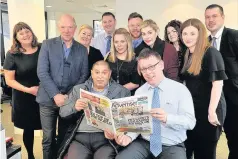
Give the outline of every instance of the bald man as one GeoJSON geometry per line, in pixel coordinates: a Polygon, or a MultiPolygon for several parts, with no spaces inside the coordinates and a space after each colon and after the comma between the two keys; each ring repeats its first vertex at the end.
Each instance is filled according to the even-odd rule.
{"type": "MultiPolygon", "coordinates": [[[[73,39],[74,34],[76,29],[75,19],[70,15],[65,14],[61,16],[58,22],[58,28],[60,33],[59,37],[54,38],[43,41],[43,42],[39,56],[38,63],[37,74],[40,80],[40,84],[36,100],[40,105],[40,111],[41,121],[43,132],[43,139],[42,143],[43,151],[43,159],[54,159],[57,151],[55,138],[56,136],[56,122],[59,115],[59,109],[63,104],[69,92],[75,85],[79,84],[84,83],[87,77],[88,73],[88,60],[87,49],[82,45],[73,39]]],[[[59,146],[64,134],[67,126],[71,124],[72,120],[66,121],[59,118],[58,127],[58,136],[57,143],[59,146]]]]}
{"type": "Polygon", "coordinates": [[[64,106],[60,107],[60,114],[63,118],[67,118],[73,115],[78,115],[78,119],[77,124],[73,124],[75,125],[66,132],[68,132],[64,139],[65,139],[59,150],[57,158],[62,158],[65,153],[69,154],[68,155],[68,159],[114,159],[119,148],[117,144],[107,136],[107,132],[104,133],[102,130],[98,129],[87,124],[83,109],[88,106],[84,99],[80,98],[80,88],[96,94],[106,96],[110,99],[114,99],[119,98],[130,96],[130,91],[117,83],[111,79],[111,70],[107,62],[103,61],[97,61],[93,66],[91,72],[92,78],[90,78],[83,84],[75,86],[66,101],[64,106]],[[67,150],[68,148],[68,152],[64,152],[67,150]]]}

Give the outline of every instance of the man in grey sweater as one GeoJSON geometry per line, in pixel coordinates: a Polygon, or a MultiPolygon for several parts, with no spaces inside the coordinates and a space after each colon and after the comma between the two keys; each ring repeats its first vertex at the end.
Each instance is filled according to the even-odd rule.
{"type": "Polygon", "coordinates": [[[101,130],[88,125],[84,115],[83,109],[88,106],[87,102],[83,99],[80,98],[80,89],[83,89],[93,93],[106,96],[110,99],[114,99],[119,98],[130,96],[130,91],[128,90],[111,79],[111,71],[107,62],[103,61],[97,61],[93,66],[91,72],[92,78],[90,78],[83,84],[78,85],[74,87],[68,98],[65,103],[60,109],[60,116],[64,118],[72,117],[73,116],[77,116],[77,121],[75,125],[69,129],[68,133],[65,138],[65,142],[61,146],[58,153],[58,158],[62,158],[66,152],[66,150],[69,146],[68,153],[68,158],[73,159],[86,159],[90,158],[99,159],[108,159],[115,158],[117,151],[117,147],[119,147],[113,140],[109,140],[105,138],[106,132],[105,133],[101,130]]]}

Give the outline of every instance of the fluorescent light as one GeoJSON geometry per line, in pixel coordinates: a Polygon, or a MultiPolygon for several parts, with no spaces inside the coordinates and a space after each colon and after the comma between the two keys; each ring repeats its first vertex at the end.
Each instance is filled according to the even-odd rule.
{"type": "Polygon", "coordinates": [[[46,6],[47,8],[51,8],[53,6],[46,6]]]}

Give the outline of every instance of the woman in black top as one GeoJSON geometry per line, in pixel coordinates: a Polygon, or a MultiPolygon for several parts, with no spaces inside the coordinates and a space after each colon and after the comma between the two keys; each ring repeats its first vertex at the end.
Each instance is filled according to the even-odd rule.
{"type": "Polygon", "coordinates": [[[118,83],[122,85],[131,91],[132,95],[133,95],[135,91],[139,86],[141,80],[140,76],[137,71],[137,63],[134,52],[133,51],[132,44],[132,40],[130,34],[127,30],[123,28],[120,28],[115,31],[113,35],[112,40],[111,50],[108,56],[108,58],[106,54],[106,58],[109,63],[112,73],[111,77],[118,83]]]}
{"type": "Polygon", "coordinates": [[[182,34],[182,38],[185,44],[188,48],[185,57],[184,66],[182,70],[182,77],[185,81],[187,86],[190,91],[193,98],[196,120],[197,120],[195,128],[191,131],[187,131],[187,139],[186,144],[187,158],[191,159],[194,152],[194,159],[216,159],[216,148],[221,132],[225,117],[226,108],[226,104],[224,96],[222,91],[223,81],[227,79],[225,72],[224,62],[220,53],[215,48],[211,47],[208,41],[205,27],[200,20],[196,19],[189,19],[182,24],[181,28],[182,34]]]}
{"type": "Polygon", "coordinates": [[[91,74],[91,70],[94,63],[100,60],[103,60],[104,59],[100,51],[100,50],[97,49],[91,46],[90,45],[93,34],[93,28],[91,26],[84,24],[86,25],[82,25],[79,30],[78,39],[79,43],[80,43],[85,46],[88,50],[88,59],[89,77],[91,74]]]}
{"type": "Polygon", "coordinates": [[[180,21],[176,20],[171,20],[165,27],[164,36],[164,40],[169,43],[173,45],[175,48],[178,54],[179,64],[179,72],[180,72],[183,66],[184,55],[186,50],[186,46],[183,43],[181,39],[181,32],[180,28],[182,23],[180,21]]]}
{"type": "Polygon", "coordinates": [[[39,104],[34,100],[38,90],[39,80],[37,76],[37,64],[40,47],[36,37],[31,29],[26,23],[20,22],[15,25],[13,32],[13,44],[9,52],[7,53],[3,68],[4,68],[4,73],[6,80],[7,85],[13,88],[12,101],[12,120],[15,126],[24,130],[23,135],[23,141],[27,151],[28,155],[28,159],[34,159],[33,151],[34,135],[34,130],[38,130],[41,129],[40,117],[39,110],[39,104]]]}

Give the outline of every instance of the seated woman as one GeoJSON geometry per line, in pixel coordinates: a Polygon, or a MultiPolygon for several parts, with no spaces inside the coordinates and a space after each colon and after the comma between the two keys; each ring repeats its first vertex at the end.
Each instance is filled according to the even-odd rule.
{"type": "Polygon", "coordinates": [[[144,21],[143,22],[141,25],[141,30],[143,42],[136,48],[135,49],[136,57],[138,57],[140,53],[144,48],[148,48],[155,51],[159,53],[161,57],[164,62],[164,73],[166,77],[174,80],[178,80],[179,65],[178,56],[176,49],[170,44],[166,42],[161,40],[158,36],[159,27],[157,25],[153,20],[149,19],[144,21]]]}
{"type": "Polygon", "coordinates": [[[183,66],[184,56],[186,50],[186,46],[184,44],[181,39],[181,32],[180,28],[182,23],[180,21],[176,20],[172,20],[166,25],[164,33],[164,40],[169,43],[173,45],[175,48],[178,54],[179,64],[179,72],[180,72],[183,66]]]}
{"type": "Polygon", "coordinates": [[[123,28],[118,28],[120,29],[115,30],[112,39],[111,51],[108,56],[106,60],[107,60],[112,70],[112,79],[113,79],[118,83],[122,85],[126,88],[130,90],[132,94],[133,95],[135,91],[139,86],[141,80],[140,76],[137,71],[137,62],[135,57],[135,53],[133,51],[132,44],[132,40],[130,34],[127,30],[123,28]]]}
{"type": "Polygon", "coordinates": [[[85,46],[88,50],[88,59],[89,77],[91,74],[91,70],[94,63],[100,60],[103,60],[104,59],[100,51],[100,50],[97,49],[91,46],[90,45],[93,34],[93,28],[90,26],[86,24],[82,25],[79,29],[78,38],[79,43],[80,43],[85,46]]]}

